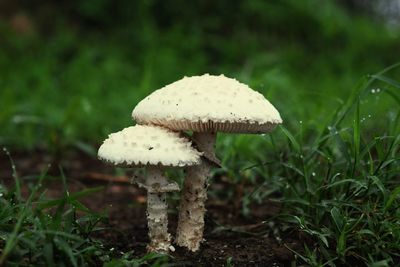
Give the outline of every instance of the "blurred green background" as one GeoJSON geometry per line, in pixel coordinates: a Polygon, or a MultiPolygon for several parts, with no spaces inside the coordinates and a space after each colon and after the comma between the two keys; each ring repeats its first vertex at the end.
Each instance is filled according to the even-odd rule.
{"type": "MultiPolygon", "coordinates": [[[[320,1],[316,0],[252,1],[139,1],[121,0],[45,1],[1,1],[0,7],[0,144],[23,149],[43,148],[48,149],[81,144],[96,145],[110,133],[132,124],[131,111],[142,98],[154,90],[183,77],[205,73],[222,74],[236,78],[264,94],[281,112],[287,128],[296,129],[302,121],[310,128],[320,127],[335,109],[343,103],[363,75],[376,72],[400,59],[400,29],[396,15],[396,1],[320,1]]],[[[386,126],[382,116],[391,117],[390,107],[397,104],[390,98],[380,97],[380,91],[377,87],[362,104],[367,111],[365,124],[372,129],[386,126]]]]}

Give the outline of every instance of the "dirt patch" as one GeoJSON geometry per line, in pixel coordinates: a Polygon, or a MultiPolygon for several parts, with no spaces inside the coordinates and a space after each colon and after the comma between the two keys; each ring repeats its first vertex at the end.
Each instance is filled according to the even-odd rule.
{"type": "MultiPolygon", "coordinates": [[[[38,151],[30,153],[19,152],[12,154],[19,176],[28,180],[44,170],[51,164],[49,175],[60,176],[60,166],[68,179],[68,187],[71,192],[79,191],[86,188],[101,185],[105,187],[104,191],[93,194],[90,198],[83,199],[82,202],[95,211],[107,211],[110,216],[105,230],[95,233],[94,237],[102,240],[107,247],[120,254],[129,251],[133,251],[135,256],[143,256],[146,252],[146,245],[148,241],[145,211],[146,198],[146,192],[126,182],[128,177],[114,175],[115,170],[92,157],[77,151],[67,153],[61,158],[56,161],[42,152],[38,151]]],[[[238,211],[236,202],[223,201],[211,196],[206,205],[208,210],[206,218],[205,239],[200,250],[195,253],[191,253],[179,247],[172,253],[173,261],[181,266],[226,266],[228,260],[235,266],[289,266],[294,255],[287,247],[298,250],[302,247],[299,236],[292,233],[278,234],[274,231],[275,225],[265,222],[268,218],[280,212],[280,206],[273,202],[266,202],[251,206],[249,216],[245,217],[238,211]]],[[[12,185],[12,173],[8,157],[3,152],[0,158],[0,178],[3,184],[12,185]]],[[[55,197],[61,194],[62,187],[59,180],[49,180],[47,184],[49,196],[55,197]]],[[[174,235],[177,222],[176,201],[172,201],[170,217],[170,232],[174,235]]],[[[218,184],[219,179],[215,179],[215,187],[220,188],[227,185],[222,182],[218,184]]]]}

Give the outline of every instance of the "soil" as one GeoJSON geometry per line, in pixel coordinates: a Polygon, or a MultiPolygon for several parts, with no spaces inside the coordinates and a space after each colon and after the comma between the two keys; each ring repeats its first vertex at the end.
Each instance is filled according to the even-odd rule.
{"type": "MultiPolygon", "coordinates": [[[[57,157],[53,157],[42,151],[24,152],[11,152],[19,177],[29,179],[42,172],[51,164],[47,174],[59,177],[61,168],[67,178],[69,191],[72,192],[100,185],[104,185],[104,191],[93,194],[81,201],[95,211],[108,211],[109,219],[104,231],[96,233],[94,237],[100,239],[108,247],[121,254],[128,251],[133,251],[135,256],[143,256],[146,252],[146,245],[148,241],[145,212],[146,200],[146,192],[136,186],[130,184],[127,176],[115,176],[115,169],[102,163],[94,157],[75,150],[71,150],[57,157]]],[[[296,233],[278,233],[275,225],[264,221],[280,212],[280,206],[275,202],[268,201],[250,206],[250,213],[247,217],[241,214],[237,201],[223,201],[211,193],[206,205],[207,209],[205,232],[204,236],[205,240],[198,252],[192,253],[176,246],[176,251],[172,253],[172,260],[180,266],[226,266],[230,257],[232,266],[289,266],[294,257],[290,249],[301,252],[303,238],[296,233]]],[[[12,184],[12,170],[8,156],[4,153],[0,153],[0,181],[7,186],[12,184]]],[[[61,194],[62,186],[59,180],[47,181],[48,195],[54,197],[61,194]]],[[[177,222],[176,208],[178,201],[171,201],[171,211],[169,221],[170,232],[174,235],[177,222]]],[[[222,177],[217,177],[211,186],[210,190],[220,190],[233,185],[228,185],[222,177]]],[[[240,194],[243,189],[232,191],[240,194]]],[[[238,195],[230,199],[241,199],[238,195]]]]}

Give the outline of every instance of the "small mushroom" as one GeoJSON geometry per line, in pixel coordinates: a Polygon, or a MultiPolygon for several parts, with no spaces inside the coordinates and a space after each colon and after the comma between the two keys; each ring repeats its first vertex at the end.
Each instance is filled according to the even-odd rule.
{"type": "Polygon", "coordinates": [[[204,151],[204,156],[200,165],[188,167],[180,207],[176,241],[178,245],[185,247],[192,251],[197,251],[203,238],[205,203],[207,196],[208,179],[213,163],[218,163],[214,150],[217,132],[236,133],[262,133],[269,132],[282,122],[279,112],[275,108],[263,95],[253,90],[246,85],[223,75],[217,76],[206,74],[201,76],[185,77],[154,92],[136,106],[132,114],[133,118],[140,124],[153,124],[179,131],[193,131],[192,139],[200,151],[204,151]],[[175,105],[179,98],[179,106],[175,105]]]}
{"type": "Polygon", "coordinates": [[[163,174],[164,167],[181,167],[199,164],[201,153],[192,148],[190,141],[185,138],[180,137],[179,133],[155,126],[146,126],[136,125],[124,129],[116,133],[110,134],[109,136],[100,147],[98,153],[99,158],[115,165],[137,167],[146,166],[147,174],[146,178],[141,180],[135,180],[139,185],[147,190],[147,214],[150,242],[147,247],[149,251],[164,253],[175,250],[171,245],[171,236],[168,232],[167,205],[166,198],[166,192],[179,191],[179,186],[174,182],[169,182],[163,174]],[[174,153],[165,153],[166,148],[174,149],[174,153]]]}

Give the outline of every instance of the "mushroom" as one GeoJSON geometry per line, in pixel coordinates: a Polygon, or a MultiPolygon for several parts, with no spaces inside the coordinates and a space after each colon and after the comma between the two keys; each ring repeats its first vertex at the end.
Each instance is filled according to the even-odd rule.
{"type": "Polygon", "coordinates": [[[176,243],[193,251],[197,251],[203,238],[205,203],[207,196],[208,179],[212,165],[217,162],[214,152],[217,132],[236,133],[263,133],[271,131],[278,124],[282,122],[279,112],[275,108],[263,95],[253,90],[246,85],[223,75],[218,76],[206,74],[201,76],[186,77],[155,91],[139,103],[132,112],[133,118],[140,124],[150,124],[159,125],[177,131],[193,131],[192,138],[200,151],[205,152],[201,165],[188,167],[180,207],[176,243]]]}
{"type": "Polygon", "coordinates": [[[139,167],[146,166],[147,174],[147,178],[137,181],[139,185],[147,190],[147,216],[150,242],[147,247],[148,251],[153,251],[162,253],[166,253],[175,249],[171,245],[171,236],[168,232],[168,222],[167,213],[166,192],[179,191],[179,187],[176,182],[170,182],[163,174],[164,167],[181,167],[199,164],[201,154],[191,146],[191,142],[185,138],[180,137],[178,133],[170,130],[155,126],[147,126],[137,125],[126,128],[121,131],[110,134],[100,147],[98,153],[99,158],[115,165],[120,166],[128,166],[139,167]]]}

